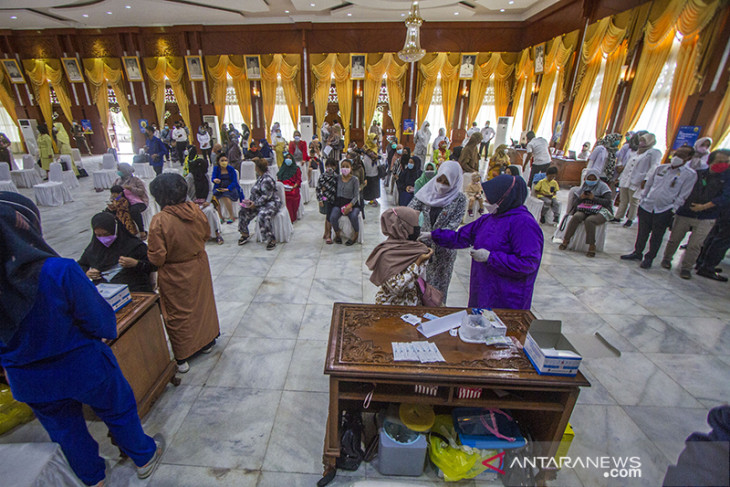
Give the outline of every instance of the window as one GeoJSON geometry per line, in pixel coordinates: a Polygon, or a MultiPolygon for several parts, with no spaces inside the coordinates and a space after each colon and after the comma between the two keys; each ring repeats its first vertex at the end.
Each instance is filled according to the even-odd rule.
{"type": "Polygon", "coordinates": [[[298,128],[293,122],[286,101],[282,84],[280,80],[277,82],[276,95],[276,99],[273,119],[271,122],[271,126],[275,122],[279,122],[281,129],[282,137],[289,141],[293,140],[293,132],[298,128]]]}
{"type": "Polygon", "coordinates": [[[596,79],[583,112],[577,122],[574,133],[571,139],[569,149],[574,150],[580,154],[583,143],[589,142],[592,148],[596,140],[595,136],[601,89],[605,72],[606,59],[603,59],[596,79]]]}
{"type": "Polygon", "coordinates": [[[328,99],[328,103],[335,104],[339,103],[338,102],[338,97],[335,84],[333,81],[330,85],[328,99]]]}
{"type": "Polygon", "coordinates": [[[655,135],[656,139],[656,144],[654,148],[664,151],[667,146],[666,135],[666,124],[668,117],[669,103],[674,73],[676,69],[677,57],[681,41],[679,38],[675,38],[669,58],[665,64],[648,101],[642,112],[638,121],[633,130],[647,130],[655,135]]]}
{"type": "Polygon", "coordinates": [[[540,125],[535,131],[537,137],[543,137],[550,142],[553,132],[552,119],[553,121],[553,114],[556,97],[558,81],[558,77],[557,74],[555,80],[553,83],[540,125]]]}
{"type": "MultiPolygon", "coordinates": [[[[431,104],[424,120],[429,122],[430,126],[429,128],[432,134],[432,138],[438,134],[439,129],[446,128],[447,137],[450,137],[451,127],[445,127],[445,120],[442,102],[442,96],[441,81],[439,76],[439,78],[433,93],[431,104]]],[[[428,145],[430,149],[433,140],[431,140],[428,145]]],[[[421,127],[416,127],[417,131],[421,127]]]]}
{"type": "Polygon", "coordinates": [[[490,126],[496,131],[497,119],[495,104],[495,98],[493,81],[490,78],[488,85],[482,104],[475,120],[478,124],[479,128],[483,128],[486,122],[490,120],[490,126]]]}
{"type": "Polygon", "coordinates": [[[170,86],[165,87],[165,103],[177,103],[174,93],[174,92],[170,86]]]}

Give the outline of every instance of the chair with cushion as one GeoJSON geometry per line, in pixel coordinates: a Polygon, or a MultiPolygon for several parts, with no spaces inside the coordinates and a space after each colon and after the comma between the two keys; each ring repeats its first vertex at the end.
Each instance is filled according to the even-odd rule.
{"type": "Polygon", "coordinates": [[[50,164],[49,177],[49,181],[33,186],[36,202],[38,206],[60,206],[67,202],[72,202],[73,200],[70,192],[64,183],[62,173],[63,173],[61,163],[55,162],[50,164]]]}
{"type": "Polygon", "coordinates": [[[540,220],[541,214],[544,204],[543,200],[531,195],[526,198],[525,205],[530,213],[532,214],[534,218],[538,221],[540,220]]]}
{"type": "Polygon", "coordinates": [[[309,186],[312,188],[316,188],[319,179],[321,175],[321,173],[319,169],[312,169],[312,176],[310,180],[309,181],[309,186]]]}
{"type": "Polygon", "coordinates": [[[21,188],[31,188],[35,185],[43,182],[43,179],[36,169],[37,166],[33,156],[27,154],[23,156],[23,169],[11,171],[10,175],[16,187],[21,188]]]}
{"type": "Polygon", "coordinates": [[[92,172],[93,176],[94,187],[96,188],[97,192],[102,190],[111,188],[118,177],[117,172],[117,164],[113,154],[105,153],[102,158],[102,167],[100,170],[92,172]]]}
{"type": "Polygon", "coordinates": [[[4,162],[0,162],[0,191],[13,192],[18,193],[17,186],[12,182],[10,170],[8,163],[4,162]]]}
{"type": "Polygon", "coordinates": [[[72,156],[68,155],[62,155],[59,157],[59,161],[65,162],[67,169],[62,171],[62,178],[64,183],[69,190],[74,189],[80,186],[77,178],[73,171],[72,156]]]}
{"type": "Polygon", "coordinates": [[[245,160],[241,162],[241,167],[239,183],[243,191],[244,196],[248,197],[257,179],[255,169],[255,163],[250,160],[245,160]]]}
{"type": "MultiPolygon", "coordinates": [[[[276,185],[277,189],[277,193],[282,203],[281,208],[272,220],[273,232],[277,242],[289,242],[293,231],[293,226],[291,222],[290,216],[285,203],[286,200],[284,186],[282,182],[277,182],[276,185]]],[[[255,227],[255,236],[257,242],[262,242],[263,238],[260,231],[257,218],[257,221],[255,227]]]]}
{"type": "MultiPolygon", "coordinates": [[[[585,225],[581,224],[576,230],[567,248],[572,251],[587,252],[588,246],[585,241],[586,238],[585,225]]],[[[572,216],[564,213],[561,217],[560,222],[553,236],[553,242],[558,243],[562,243],[568,224],[572,216]]],[[[604,224],[596,227],[596,252],[603,252],[606,238],[606,229],[609,224],[604,224]]],[[[575,196],[571,190],[568,197],[568,201],[566,205],[566,211],[572,207],[575,196]]]]}

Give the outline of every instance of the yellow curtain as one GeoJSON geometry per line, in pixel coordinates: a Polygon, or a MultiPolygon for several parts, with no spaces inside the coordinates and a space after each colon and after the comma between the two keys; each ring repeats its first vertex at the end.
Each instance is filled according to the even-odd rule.
{"type": "Polygon", "coordinates": [[[502,56],[498,55],[499,59],[496,63],[494,74],[495,109],[497,117],[502,117],[507,116],[509,105],[511,92],[510,91],[510,79],[515,69],[515,65],[506,63],[502,60],[502,56]]]}
{"type": "MultiPolygon", "coordinates": [[[[383,80],[383,76],[386,72],[389,65],[392,61],[393,55],[390,53],[384,53],[377,62],[367,64],[366,69],[366,78],[364,82],[363,93],[363,103],[364,127],[366,131],[369,129],[377,107],[380,90],[383,80]]],[[[368,61],[374,59],[376,55],[368,55],[368,61]]]]}
{"type": "Polygon", "coordinates": [[[18,121],[17,117],[15,100],[13,96],[10,94],[8,85],[9,81],[6,77],[4,70],[0,70],[0,103],[8,112],[8,113],[17,126],[18,125],[18,121]]]}
{"type": "Polygon", "coordinates": [[[349,55],[344,55],[348,58],[344,64],[339,58],[334,66],[335,82],[342,124],[344,132],[344,141],[346,148],[349,144],[351,131],[350,127],[352,107],[352,81],[350,78],[350,70],[349,55]]]}
{"type": "Polygon", "coordinates": [[[339,59],[337,54],[331,53],[325,56],[324,60],[316,64],[312,63],[312,72],[316,81],[314,95],[314,104],[318,127],[322,127],[326,117],[330,86],[334,77],[344,135],[345,144],[349,145],[350,135],[350,126],[352,107],[352,83],[350,77],[349,54],[340,55],[347,58],[344,63],[339,59]]]}
{"type": "Polygon", "coordinates": [[[534,64],[530,57],[530,48],[526,48],[522,52],[515,69],[515,85],[512,97],[513,101],[512,114],[514,115],[519,107],[519,103],[523,96],[523,90],[525,99],[523,107],[523,112],[522,131],[526,131],[528,126],[528,118],[530,107],[530,99],[532,91],[534,76],[534,64]]]}
{"type": "Polygon", "coordinates": [[[248,127],[253,128],[252,121],[252,108],[250,83],[246,75],[245,63],[243,55],[229,56],[229,62],[227,68],[228,73],[232,78],[234,90],[236,94],[238,107],[244,121],[248,127]]]}
{"type": "Polygon", "coordinates": [[[118,59],[93,58],[83,60],[86,77],[92,88],[92,98],[99,112],[101,122],[105,130],[105,137],[107,145],[111,147],[111,142],[108,138],[109,115],[108,92],[108,87],[111,86],[114,92],[121,111],[129,127],[132,127],[128,107],[128,103],[123,85],[123,78],[121,65],[118,59]],[[115,64],[115,67],[110,64],[115,64]]]}
{"type": "Polygon", "coordinates": [[[313,98],[317,127],[321,128],[325,120],[327,113],[327,108],[329,96],[329,91],[331,84],[334,67],[337,59],[336,54],[330,53],[325,56],[324,60],[316,64],[312,63],[311,69],[315,79],[315,86],[313,98]]]}
{"type": "Polygon", "coordinates": [[[450,137],[453,125],[453,119],[459,88],[460,53],[451,53],[447,58],[442,67],[441,74],[442,104],[444,115],[446,130],[450,137]]]}
{"type": "Polygon", "coordinates": [[[392,55],[392,60],[386,71],[387,78],[386,83],[388,93],[390,113],[396,130],[396,135],[399,141],[402,135],[402,128],[401,124],[402,110],[405,97],[403,84],[408,67],[408,63],[399,64],[395,56],[392,55]]]}
{"type": "Polygon", "coordinates": [[[494,73],[497,62],[501,60],[498,53],[492,53],[486,61],[476,66],[474,72],[471,82],[469,101],[467,112],[467,126],[471,126],[472,122],[476,119],[479,111],[482,105],[483,101],[490,79],[494,73]]]}
{"type": "Polygon", "coordinates": [[[191,133],[193,133],[189,115],[189,101],[183,83],[184,65],[182,57],[155,57],[144,59],[149,79],[151,90],[151,98],[156,109],[159,126],[164,126],[165,98],[166,77],[168,80],[176,98],[178,107],[181,117],[186,125],[191,128],[191,133]]]}
{"type": "Polygon", "coordinates": [[[250,127],[252,118],[250,87],[244,66],[243,55],[234,56],[222,55],[220,56],[206,56],[207,72],[210,78],[211,94],[215,110],[220,122],[224,122],[228,80],[228,74],[232,78],[233,86],[236,93],[239,110],[246,125],[250,127]]]}
{"type": "Polygon", "coordinates": [[[572,50],[564,45],[562,38],[559,36],[552,40],[548,53],[545,59],[543,77],[539,89],[533,115],[532,127],[535,129],[540,126],[552,88],[558,74],[558,67],[563,69],[570,55],[572,50]]]}
{"type": "MultiPolygon", "coordinates": [[[[700,0],[670,0],[664,9],[664,5],[659,5],[653,18],[651,14],[645,30],[643,49],[637,67],[627,105],[622,127],[622,133],[630,130],[637,122],[647,102],[670,53],[677,30],[687,37],[693,37],[711,19],[717,9],[717,1],[708,4],[700,0]]],[[[688,79],[684,69],[676,69],[675,74],[675,81],[678,77],[688,79]]],[[[692,61],[687,52],[694,48],[690,45],[685,45],[683,59],[692,61]]],[[[688,94],[691,88],[680,86],[676,96],[681,96],[680,91],[688,94]]],[[[685,68],[691,70],[696,69],[696,57],[694,57],[695,67],[691,66],[685,68]]]]}
{"type": "MultiPolygon", "coordinates": [[[[439,53],[428,55],[423,59],[431,59],[428,63],[422,59],[419,63],[419,68],[421,75],[421,81],[419,94],[417,98],[417,125],[419,128],[425,119],[432,100],[434,90],[437,83],[439,73],[440,73],[444,64],[447,60],[447,53],[439,53]]],[[[447,133],[450,133],[450,127],[447,127],[447,133]]]]}
{"type": "Polygon", "coordinates": [[[604,136],[606,132],[616,96],[622,69],[625,63],[628,52],[628,44],[625,39],[616,50],[608,55],[605,67],[598,108],[598,112],[596,130],[596,139],[600,138],[604,136]]]}
{"type": "Polygon", "coordinates": [[[721,102],[711,122],[705,131],[705,135],[711,137],[713,141],[712,151],[721,148],[720,143],[730,135],[730,80],[729,82],[721,102]]]}
{"type": "Polygon", "coordinates": [[[35,92],[37,101],[40,107],[46,123],[50,128],[53,122],[51,99],[50,98],[50,87],[53,87],[60,106],[63,113],[69,121],[73,119],[71,112],[71,103],[63,79],[64,73],[59,60],[47,59],[32,59],[23,61],[24,66],[35,92]]]}

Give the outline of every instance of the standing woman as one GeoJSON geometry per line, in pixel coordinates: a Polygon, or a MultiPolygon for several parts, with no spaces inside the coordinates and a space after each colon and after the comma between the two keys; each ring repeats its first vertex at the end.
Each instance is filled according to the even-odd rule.
{"type": "MultiPolygon", "coordinates": [[[[467,205],[467,198],[461,190],[463,186],[462,169],[456,161],[445,161],[439,168],[436,177],[425,184],[415,195],[409,206],[420,212],[421,216],[420,222],[421,230],[425,232],[431,232],[435,229],[457,230],[464,216],[467,205]]],[[[430,260],[426,268],[426,281],[443,293],[445,303],[455,261],[458,251],[435,245],[430,245],[434,250],[434,258],[430,260]]]]}
{"type": "Polygon", "coordinates": [[[208,256],[205,250],[205,243],[211,238],[207,219],[195,203],[187,201],[187,185],[182,176],[172,173],[164,173],[150,182],[150,191],[162,210],[153,217],[150,227],[148,256],[150,262],[158,267],[158,281],[165,325],[177,364],[178,372],[184,373],[189,370],[188,359],[199,352],[207,353],[211,349],[220,333],[208,256]]]}
{"type": "Polygon", "coordinates": [[[37,141],[40,159],[39,164],[45,171],[49,171],[50,165],[53,161],[54,154],[53,149],[53,142],[49,134],[47,125],[43,124],[39,124],[37,129],[40,134],[37,141]]]}
{"type": "Polygon", "coordinates": [[[259,143],[260,143],[259,153],[260,153],[259,157],[261,157],[267,160],[270,166],[277,164],[276,158],[274,152],[266,139],[262,138],[259,143]]]}
{"type": "Polygon", "coordinates": [[[364,145],[364,152],[362,156],[366,183],[363,193],[363,197],[364,201],[368,201],[371,206],[378,206],[377,200],[380,196],[380,180],[378,171],[377,138],[377,133],[369,133],[364,145]]]}
{"type": "Polygon", "coordinates": [[[11,152],[10,148],[11,146],[11,142],[5,133],[0,132],[0,162],[5,162],[9,164],[10,170],[14,170],[14,166],[12,160],[11,152]]]}
{"type": "Polygon", "coordinates": [[[238,180],[238,175],[235,169],[228,165],[228,160],[226,156],[221,156],[218,161],[218,165],[213,168],[211,180],[214,183],[213,190],[214,195],[219,203],[218,211],[221,221],[224,221],[219,205],[225,205],[228,215],[227,224],[231,224],[236,217],[233,211],[232,204],[233,200],[237,202],[242,200],[244,196],[238,180]]]}
{"type": "Polygon", "coordinates": [[[272,144],[274,148],[276,155],[276,161],[278,166],[281,167],[284,161],[284,153],[287,152],[287,141],[282,136],[282,134],[277,122],[276,124],[275,122],[276,130],[272,132],[272,144]]]}
{"type": "Polygon", "coordinates": [[[414,156],[418,157],[422,161],[426,160],[429,142],[430,142],[431,134],[429,127],[431,125],[426,120],[422,126],[416,134],[415,139],[415,147],[413,152],[414,156]]]}
{"type": "Polygon", "coordinates": [[[398,204],[401,206],[408,206],[414,195],[416,180],[421,176],[421,160],[416,156],[412,156],[403,165],[403,158],[401,161],[402,166],[401,171],[398,177],[397,184],[399,192],[399,197],[398,204]]]}
{"type": "Polygon", "coordinates": [[[496,206],[496,210],[455,231],[447,229],[436,229],[430,234],[422,234],[423,239],[431,237],[435,244],[451,249],[473,247],[470,253],[472,257],[469,298],[468,307],[491,308],[530,309],[535,282],[541,261],[543,246],[543,233],[537,222],[524,205],[528,192],[525,181],[520,177],[501,175],[482,184],[488,203],[496,206]]]}
{"type": "Polygon", "coordinates": [[[285,151],[283,154],[283,163],[280,168],[277,175],[277,179],[282,182],[285,186],[286,206],[292,223],[296,221],[301,199],[300,190],[302,179],[301,170],[294,162],[292,155],[285,151]]]}
{"type": "Polygon", "coordinates": [[[16,193],[0,192],[0,338],[0,363],[4,369],[14,398],[29,405],[53,442],[58,443],[75,474],[85,484],[91,486],[104,485],[106,461],[99,456],[97,443],[89,433],[82,411],[82,404],[88,404],[106,425],[121,450],[134,461],[139,479],[150,477],[159,462],[164,448],[164,438],[159,437],[159,443],[145,434],[140,423],[133,391],[122,373],[111,348],[101,340],[117,338],[116,315],[74,260],[60,258],[42,237],[39,210],[30,200],[16,193]]]}
{"type": "Polygon", "coordinates": [[[306,142],[301,139],[301,134],[298,130],[293,133],[294,140],[290,141],[288,147],[288,151],[293,157],[296,164],[299,165],[303,163],[309,161],[309,155],[306,142]]]}
{"type": "Polygon", "coordinates": [[[470,182],[472,177],[468,174],[475,172],[479,172],[479,164],[480,160],[479,149],[482,138],[481,132],[477,131],[472,134],[467,143],[464,147],[458,159],[464,173],[464,177],[470,182]]]}
{"type": "MultiPolygon", "coordinates": [[[[445,128],[440,128],[437,136],[434,140],[432,147],[434,155],[439,148],[442,142],[446,143],[447,148],[450,142],[447,136],[446,137],[446,132],[445,128]]],[[[436,161],[439,159],[434,156],[434,158],[436,161]]],[[[448,160],[448,157],[444,158],[448,160]]]]}
{"type": "Polygon", "coordinates": [[[71,168],[77,177],[79,173],[72,156],[72,149],[70,143],[70,138],[62,123],[60,122],[54,122],[54,131],[55,137],[59,151],[60,155],[66,155],[70,156],[71,168]]]}
{"type": "Polygon", "coordinates": [[[207,163],[212,163],[210,158],[212,149],[211,141],[211,137],[208,131],[204,125],[200,125],[198,130],[197,137],[198,142],[203,156],[207,163]]]}
{"type": "Polygon", "coordinates": [[[143,240],[147,238],[147,233],[144,229],[144,224],[142,214],[147,208],[149,200],[145,186],[142,180],[133,175],[134,170],[132,166],[127,163],[119,163],[117,173],[119,177],[113,184],[118,185],[124,189],[124,196],[129,202],[129,211],[132,219],[136,225],[139,232],[139,237],[143,240]]]}

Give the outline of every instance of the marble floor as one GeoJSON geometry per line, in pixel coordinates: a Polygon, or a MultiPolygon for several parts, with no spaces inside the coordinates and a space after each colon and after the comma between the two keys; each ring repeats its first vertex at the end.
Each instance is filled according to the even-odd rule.
{"type": "MultiPolygon", "coordinates": [[[[147,433],[164,432],[169,443],[160,467],[146,484],[160,486],[313,486],[319,480],[329,384],[322,372],[333,301],[374,302],[375,290],[363,261],[383,238],[379,230],[379,210],[390,205],[385,197],[380,208],[367,207],[363,245],[325,245],[322,239],[323,220],[313,202],[306,206],[304,219],[296,223],[292,241],[269,252],[255,242],[239,248],[235,226],[225,226],[225,245],[208,245],[222,335],[212,353],[193,360],[179,387],[169,386],[144,422],[147,433]]],[[[581,368],[593,386],[582,391],[570,421],[576,434],[569,453],[575,456],[621,455],[641,457],[642,478],[611,483],[596,470],[563,468],[553,486],[659,485],[668,464],[675,462],[688,433],[708,430],[706,418],[709,408],[727,402],[730,395],[730,339],[728,285],[695,276],[688,282],[657,266],[647,271],[618,258],[632,249],[636,230],[610,225],[604,252],[592,260],[579,253],[559,251],[551,239],[554,227],[543,226],[546,243],[533,301],[533,313],[539,317],[562,320],[565,333],[585,356],[581,368]],[[597,334],[619,351],[620,356],[603,345],[597,334]]],[[[77,259],[91,238],[90,217],[103,208],[109,193],[94,193],[88,177],[72,192],[76,201],[60,208],[41,208],[45,238],[63,256],[77,259]]],[[[93,423],[89,427],[113,465],[108,486],[140,485],[129,460],[119,462],[116,449],[109,444],[103,424],[93,423]]],[[[446,304],[461,307],[467,304],[470,260],[467,251],[460,251],[446,304]]],[[[372,465],[363,464],[357,472],[341,472],[331,485],[342,486],[368,480],[388,485],[372,465]]],[[[0,437],[0,442],[49,441],[36,420],[0,437]]],[[[430,468],[420,479],[397,479],[410,485],[436,485],[441,483],[430,468]]],[[[469,480],[457,485],[502,485],[469,480]]]]}

